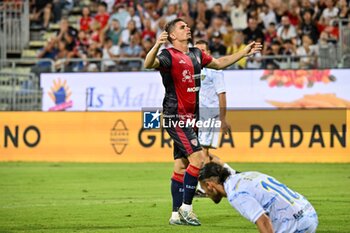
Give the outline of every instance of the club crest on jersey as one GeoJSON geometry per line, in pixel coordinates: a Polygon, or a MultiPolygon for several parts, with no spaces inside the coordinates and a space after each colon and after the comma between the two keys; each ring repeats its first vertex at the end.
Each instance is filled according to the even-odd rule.
{"type": "Polygon", "coordinates": [[[186,63],[182,58],[179,62],[179,64],[186,64],[186,63]]]}
{"type": "Polygon", "coordinates": [[[186,82],[192,83],[192,76],[190,71],[188,70],[184,70],[182,73],[183,77],[182,81],[184,82],[188,81],[186,82]]]}
{"type": "Polygon", "coordinates": [[[191,143],[193,146],[197,146],[198,144],[198,143],[197,139],[193,139],[192,138],[191,143]]]}

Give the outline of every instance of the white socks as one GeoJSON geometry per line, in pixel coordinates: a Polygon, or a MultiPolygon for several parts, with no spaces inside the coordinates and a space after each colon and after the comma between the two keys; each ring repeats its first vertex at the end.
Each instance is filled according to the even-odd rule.
{"type": "Polygon", "coordinates": [[[202,191],[200,192],[205,193],[204,189],[201,187],[200,183],[198,183],[197,186],[197,190],[202,191]]]}
{"type": "Polygon", "coordinates": [[[172,212],[171,218],[174,219],[180,218],[179,217],[179,213],[177,212],[172,212]]]}
{"type": "MultiPolygon", "coordinates": [[[[192,211],[192,205],[188,205],[183,203],[181,206],[181,207],[183,210],[188,212],[192,211]]],[[[172,212],[171,219],[176,219],[180,217],[178,212],[172,212]]]]}
{"type": "Polygon", "coordinates": [[[181,207],[183,210],[188,212],[192,211],[192,205],[188,205],[183,203],[181,207]]]}

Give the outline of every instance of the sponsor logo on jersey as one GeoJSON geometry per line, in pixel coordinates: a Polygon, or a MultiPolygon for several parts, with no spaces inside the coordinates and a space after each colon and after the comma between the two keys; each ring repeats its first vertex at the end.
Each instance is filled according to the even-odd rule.
{"type": "Polygon", "coordinates": [[[183,77],[182,82],[186,82],[190,83],[194,82],[191,80],[193,79],[192,76],[191,72],[188,70],[184,70],[182,73],[183,77]]]}
{"type": "Polygon", "coordinates": [[[188,89],[187,87],[187,92],[198,92],[200,89],[200,87],[189,87],[188,89]]]}
{"type": "Polygon", "coordinates": [[[193,146],[197,146],[198,144],[198,143],[197,139],[193,139],[192,138],[191,143],[193,146]]]}

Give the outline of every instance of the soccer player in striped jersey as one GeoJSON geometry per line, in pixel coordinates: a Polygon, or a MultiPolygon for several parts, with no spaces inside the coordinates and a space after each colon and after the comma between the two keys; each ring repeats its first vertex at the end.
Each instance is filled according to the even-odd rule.
{"type": "Polygon", "coordinates": [[[200,77],[201,68],[206,67],[216,69],[222,69],[229,66],[243,57],[252,55],[261,51],[262,47],[260,43],[252,42],[241,51],[235,54],[215,59],[196,48],[189,48],[188,43],[191,38],[191,31],[187,24],[184,20],[178,18],[167,23],[165,31],[160,34],[154,46],[148,53],[145,59],[144,67],[149,69],[154,68],[159,70],[161,74],[166,93],[163,102],[163,118],[174,127],[167,127],[166,130],[174,142],[174,172],[171,181],[171,187],[173,202],[173,211],[169,223],[175,225],[179,225],[186,224],[194,226],[202,225],[197,217],[193,212],[192,207],[192,202],[198,182],[199,169],[203,166],[205,157],[197,136],[196,129],[192,127],[180,127],[178,123],[198,118],[200,77]],[[168,39],[174,47],[165,49],[158,54],[160,48],[168,39]]]}

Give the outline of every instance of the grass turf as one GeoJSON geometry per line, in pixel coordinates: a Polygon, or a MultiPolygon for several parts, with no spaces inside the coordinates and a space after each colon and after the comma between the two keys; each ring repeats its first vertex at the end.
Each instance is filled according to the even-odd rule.
{"type": "MultiPolygon", "coordinates": [[[[0,233],[19,232],[137,232],[192,232],[204,233],[211,232],[235,232],[239,233],[250,232],[257,232],[256,227],[235,212],[224,198],[220,204],[216,206],[210,199],[195,199],[194,204],[195,211],[202,223],[202,227],[176,226],[168,226],[168,220],[171,212],[170,181],[172,163],[122,164],[51,163],[0,163],[0,233]]],[[[348,222],[350,215],[350,164],[252,164],[230,164],[239,170],[257,170],[273,176],[290,187],[306,196],[317,210],[320,224],[317,233],[350,233],[348,222]]]]}

